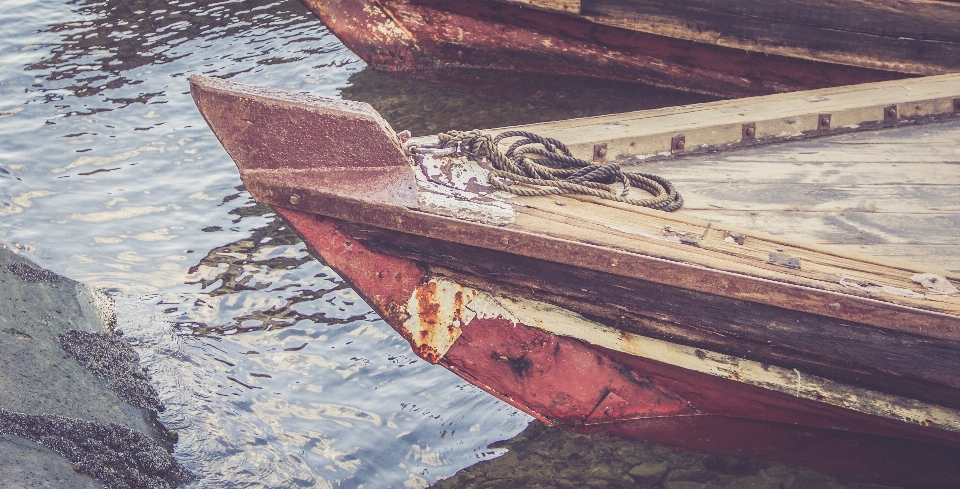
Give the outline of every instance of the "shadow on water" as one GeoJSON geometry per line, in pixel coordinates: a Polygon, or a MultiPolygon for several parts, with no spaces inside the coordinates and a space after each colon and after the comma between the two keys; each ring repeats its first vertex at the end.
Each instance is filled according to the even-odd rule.
{"type": "Polygon", "coordinates": [[[706,102],[717,99],[706,96],[650,86],[582,77],[560,76],[490,70],[461,69],[409,74],[383,72],[367,68],[350,76],[348,86],[341,89],[342,98],[370,103],[397,131],[410,130],[415,137],[454,129],[463,130],[525,124],[706,102]]]}
{"type": "MultiPolygon", "coordinates": [[[[229,213],[240,217],[273,216],[266,225],[252,229],[248,237],[212,249],[187,271],[196,275],[203,267],[216,272],[189,284],[197,284],[212,298],[249,291],[258,291],[271,287],[273,282],[257,280],[271,273],[295,269],[316,259],[306,254],[269,256],[267,250],[279,247],[298,247],[302,239],[263,203],[253,203],[233,209],[229,213]],[[252,273],[248,266],[255,263],[259,273],[252,273]]],[[[369,312],[351,314],[344,317],[337,317],[323,310],[307,314],[297,309],[298,304],[322,299],[331,304],[335,301],[329,295],[350,290],[348,285],[341,281],[331,281],[331,287],[302,289],[295,295],[286,296],[283,302],[271,304],[267,309],[253,309],[233,318],[230,324],[208,324],[204,322],[181,321],[176,323],[177,329],[194,335],[229,334],[276,330],[305,321],[328,326],[346,325],[368,319],[369,312]]],[[[205,232],[223,231],[218,225],[201,229],[205,232]]],[[[344,301],[343,306],[355,306],[358,301],[344,301]]],[[[344,313],[345,308],[337,306],[337,312],[344,313]]],[[[238,193],[227,198],[242,195],[238,193]]],[[[238,190],[244,190],[241,185],[238,190]]]]}

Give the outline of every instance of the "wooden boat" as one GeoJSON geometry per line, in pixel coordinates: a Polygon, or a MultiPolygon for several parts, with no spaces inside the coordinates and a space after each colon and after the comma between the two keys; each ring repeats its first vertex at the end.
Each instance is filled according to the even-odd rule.
{"type": "Polygon", "coordinates": [[[269,204],[301,234],[311,251],[340,274],[427,361],[441,365],[489,393],[547,423],[583,432],[603,431],[694,449],[778,459],[875,482],[904,481],[928,485],[960,485],[960,302],[960,257],[957,159],[960,154],[960,75],[947,75],[532,125],[522,128],[566,141],[574,156],[599,162],[640,161],[681,178],[688,206],[675,214],[589,196],[552,195],[521,197],[492,189],[487,164],[429,147],[436,137],[401,139],[369,105],[254,87],[196,75],[189,80],[197,106],[240,170],[246,188],[256,199],[269,204]],[[741,229],[735,223],[762,223],[764,229],[844,244],[846,250],[741,229]],[[871,144],[815,137],[888,127],[871,144]],[[850,249],[905,257],[915,264],[852,253],[850,249]],[[886,244],[867,232],[864,220],[877,217],[874,231],[888,236],[886,244]],[[733,158],[717,149],[757,146],[733,158]],[[836,163],[803,164],[798,155],[812,153],[811,161],[833,158],[836,163]],[[768,194],[786,192],[795,196],[784,206],[768,194]],[[901,199],[881,209],[877,193],[901,199]],[[942,134],[902,132],[937,127],[942,134]],[[782,183],[812,182],[808,191],[782,183]],[[922,243],[895,245],[901,242],[920,236],[922,243]]]}
{"type": "Polygon", "coordinates": [[[373,67],[388,70],[426,70],[445,67],[478,67],[580,75],[640,82],[722,96],[738,97],[887,80],[909,76],[942,74],[960,71],[960,3],[949,0],[840,0],[828,3],[807,0],[518,0],[303,0],[344,44],[373,67]]]}

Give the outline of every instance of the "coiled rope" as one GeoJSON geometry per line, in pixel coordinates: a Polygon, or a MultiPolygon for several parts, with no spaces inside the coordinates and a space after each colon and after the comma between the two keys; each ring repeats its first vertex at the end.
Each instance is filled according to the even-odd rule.
{"type": "Polygon", "coordinates": [[[570,194],[583,194],[620,202],[672,212],[682,208],[683,200],[672,183],[656,175],[643,173],[625,172],[616,164],[599,165],[574,157],[566,146],[556,139],[544,137],[525,131],[506,131],[494,137],[475,131],[450,131],[439,134],[439,148],[457,147],[459,152],[475,160],[486,158],[495,168],[489,175],[489,184],[499,190],[522,196],[536,196],[570,194]],[[639,188],[653,195],[651,199],[637,199],[625,197],[631,188],[639,188]],[[514,137],[522,138],[512,144],[504,154],[497,147],[501,140],[514,137]],[[536,185],[537,189],[516,187],[512,183],[536,185]],[[622,184],[622,191],[617,192],[614,184],[622,184]]]}

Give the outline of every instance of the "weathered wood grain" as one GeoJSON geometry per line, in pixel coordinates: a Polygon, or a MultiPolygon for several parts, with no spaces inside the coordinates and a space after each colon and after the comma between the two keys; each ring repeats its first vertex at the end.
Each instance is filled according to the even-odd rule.
{"type": "Polygon", "coordinates": [[[647,164],[633,168],[662,175],[674,182],[684,196],[686,206],[680,213],[720,224],[761,231],[786,238],[802,239],[874,256],[893,257],[922,266],[957,271],[960,266],[960,121],[954,120],[933,124],[841,135],[799,142],[792,142],[647,164]]]}
{"type": "Polygon", "coordinates": [[[565,14],[579,15],[581,8],[581,0],[494,0],[503,3],[514,4],[538,9],[548,11],[565,14]]]}
{"type": "MultiPolygon", "coordinates": [[[[905,184],[935,186],[960,185],[960,154],[954,153],[956,141],[934,141],[918,139],[909,144],[870,143],[854,144],[832,138],[826,148],[811,143],[800,147],[789,145],[779,145],[767,148],[763,154],[744,152],[730,152],[713,156],[687,168],[672,164],[673,181],[693,181],[746,184],[775,180],[793,184],[847,185],[852,184],[872,185],[905,184]]],[[[887,132],[887,138],[897,137],[898,133],[887,132]]],[[[638,165],[637,169],[650,168],[638,165]]]]}
{"type": "Polygon", "coordinates": [[[960,22],[960,5],[951,2],[905,1],[901,2],[850,0],[824,3],[811,0],[724,0],[716,1],[694,0],[663,1],[649,0],[582,0],[581,15],[595,22],[681,39],[739,48],[759,53],[775,54],[928,75],[946,73],[960,68],[960,36],[956,27],[960,22]]]}
{"type": "MultiPolygon", "coordinates": [[[[682,133],[686,139],[685,154],[707,152],[770,141],[821,136],[841,132],[955,116],[954,99],[960,99],[960,75],[937,76],[796,92],[692,105],[518,126],[512,129],[528,131],[562,140],[579,158],[592,159],[594,144],[607,144],[607,161],[645,160],[671,157],[670,142],[672,137],[682,133]],[[830,131],[818,131],[819,114],[831,114],[830,131]],[[896,106],[898,119],[894,122],[884,122],[884,107],[896,106]],[[755,138],[743,139],[742,124],[755,123],[755,138]]],[[[496,134],[506,128],[487,130],[496,134]]]]}
{"type": "Polygon", "coordinates": [[[837,213],[850,212],[913,214],[935,214],[954,213],[960,211],[960,204],[957,200],[957,186],[942,185],[888,184],[858,186],[821,184],[795,184],[775,182],[687,182],[679,181],[674,183],[682,186],[687,210],[706,209],[710,207],[731,210],[762,211],[831,212],[837,213]]]}
{"type": "MultiPolygon", "coordinates": [[[[519,208],[515,226],[529,232],[578,240],[599,246],[690,263],[712,268],[721,266],[728,271],[817,287],[826,290],[845,291],[843,286],[837,285],[840,277],[851,274],[868,281],[920,292],[924,290],[910,283],[911,272],[868,260],[864,257],[848,257],[820,251],[801,242],[790,242],[754,233],[748,234],[744,244],[727,242],[724,227],[708,227],[708,222],[687,220],[675,215],[662,216],[655,212],[648,214],[590,198],[561,200],[567,205],[556,205],[556,198],[525,198],[523,207],[519,208]],[[776,250],[801,258],[804,264],[802,270],[796,271],[767,263],[769,253],[776,250]],[[696,247],[667,241],[668,236],[689,233],[699,238],[696,247]]],[[[951,311],[960,311],[960,297],[943,300],[927,298],[909,302],[927,308],[934,303],[951,311]]]]}
{"type": "MultiPolygon", "coordinates": [[[[748,229],[762,230],[786,239],[790,238],[814,242],[821,245],[858,245],[860,255],[883,255],[879,247],[887,245],[940,247],[941,251],[958,246],[958,216],[954,214],[906,214],[847,211],[843,212],[808,212],[792,210],[760,211],[745,212],[741,210],[701,209],[693,208],[685,211],[715,223],[748,229]]],[[[925,252],[917,251],[918,265],[924,265],[925,252]]]]}

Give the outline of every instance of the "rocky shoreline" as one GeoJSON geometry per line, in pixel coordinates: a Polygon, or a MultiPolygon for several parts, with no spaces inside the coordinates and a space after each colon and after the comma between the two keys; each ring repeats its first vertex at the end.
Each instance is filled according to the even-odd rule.
{"type": "Polygon", "coordinates": [[[192,479],[193,475],[170,455],[176,435],[165,430],[157,420],[156,412],[164,409],[155,390],[150,386],[148,373],[140,366],[138,354],[116,333],[111,299],[100,291],[39,267],[0,244],[0,355],[5,365],[0,371],[0,464],[0,487],[68,489],[106,487],[110,489],[164,489],[176,487],[192,479]]]}

